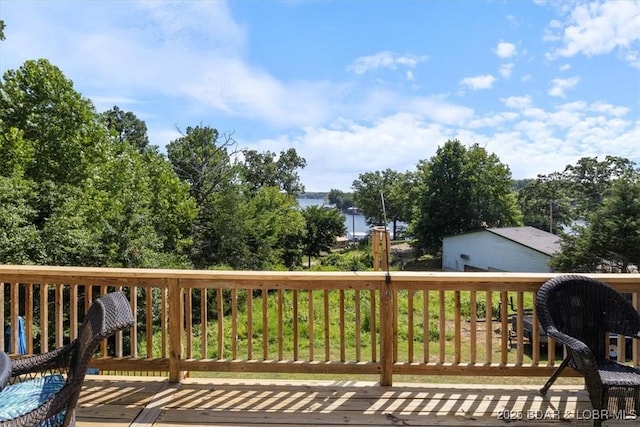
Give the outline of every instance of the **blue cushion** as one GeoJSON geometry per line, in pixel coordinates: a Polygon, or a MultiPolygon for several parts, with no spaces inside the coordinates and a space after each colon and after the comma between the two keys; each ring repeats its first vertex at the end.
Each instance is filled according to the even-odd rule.
{"type": "MultiPolygon", "coordinates": [[[[39,406],[54,396],[65,384],[65,380],[63,376],[57,374],[37,378],[12,385],[6,386],[0,393],[0,421],[6,421],[18,417],[34,410],[39,406]]],[[[43,423],[38,424],[38,426],[46,426],[55,424],[56,420],[50,419],[43,423]]],[[[52,418],[58,419],[60,417],[56,416],[52,418]]]]}

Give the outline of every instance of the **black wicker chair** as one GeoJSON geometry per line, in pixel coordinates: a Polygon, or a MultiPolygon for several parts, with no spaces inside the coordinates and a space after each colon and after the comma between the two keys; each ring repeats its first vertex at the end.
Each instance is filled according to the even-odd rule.
{"type": "Polygon", "coordinates": [[[566,347],[568,356],[541,390],[543,395],[566,366],[570,366],[583,376],[593,409],[594,426],[599,426],[606,415],[618,417],[622,415],[633,417],[640,417],[640,370],[628,365],[609,359],[609,345],[608,334],[619,334],[629,337],[640,338],[640,315],[627,298],[605,283],[585,276],[563,275],[552,279],[543,284],[537,293],[536,302],[536,310],[541,324],[547,335],[566,347]]]}
{"type": "Polygon", "coordinates": [[[78,337],[66,346],[43,354],[12,360],[11,384],[4,387],[0,393],[0,426],[36,426],[40,427],[61,426],[75,426],[75,409],[89,363],[102,340],[125,328],[132,326],[134,321],[128,300],[122,292],[113,292],[99,298],[94,301],[85,316],[78,332],[78,337]]]}

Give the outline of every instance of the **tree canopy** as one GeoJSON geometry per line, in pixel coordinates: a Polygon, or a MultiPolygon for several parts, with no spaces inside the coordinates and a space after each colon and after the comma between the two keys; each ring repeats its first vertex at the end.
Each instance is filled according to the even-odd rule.
{"type": "MultiPolygon", "coordinates": [[[[239,147],[232,133],[225,134],[210,126],[194,125],[166,146],[166,155],[150,143],[144,121],[117,106],[98,114],[90,100],[83,97],[57,67],[43,59],[26,61],[19,69],[4,72],[0,85],[0,262],[96,266],[206,268],[227,267],[240,269],[299,268],[304,257],[327,251],[337,235],[345,234],[344,221],[338,209],[318,208],[300,210],[296,200],[305,190],[298,173],[307,163],[293,148],[277,153],[239,147]]],[[[430,159],[418,161],[416,171],[398,172],[390,169],[363,173],[353,183],[353,194],[331,189],[327,201],[344,210],[355,206],[370,225],[393,221],[395,231],[396,222],[408,222],[419,250],[437,254],[442,236],[487,227],[530,225],[562,235],[563,249],[553,262],[557,269],[572,270],[624,269],[638,263],[638,169],[630,160],[610,155],[603,160],[586,157],[560,171],[531,180],[512,181],[509,168],[477,144],[467,147],[457,140],[449,140],[430,159]]]]}
{"type": "Polygon", "coordinates": [[[354,207],[353,193],[346,193],[340,190],[336,189],[331,189],[327,195],[326,200],[330,205],[334,205],[337,209],[341,211],[345,211],[349,209],[354,207]]]}
{"type": "Polygon", "coordinates": [[[302,211],[306,224],[305,245],[305,253],[308,258],[308,266],[311,267],[311,257],[318,256],[323,252],[328,252],[335,243],[337,237],[344,236],[347,230],[344,221],[344,217],[337,208],[313,205],[306,208],[302,211]]]}
{"type": "Polygon", "coordinates": [[[142,152],[149,146],[149,140],[147,134],[147,128],[145,122],[137,118],[133,112],[126,112],[121,110],[117,105],[99,115],[102,120],[103,120],[107,128],[115,139],[120,142],[126,141],[142,152]]]}
{"type": "Polygon", "coordinates": [[[511,188],[511,174],[509,168],[500,162],[496,155],[487,153],[485,149],[476,144],[468,148],[457,140],[449,140],[437,150],[436,154],[428,161],[420,161],[418,174],[419,196],[416,215],[411,223],[412,231],[417,240],[419,250],[437,254],[441,248],[441,240],[444,236],[486,227],[515,226],[521,223],[520,212],[516,204],[516,197],[511,188]]]}
{"type": "Polygon", "coordinates": [[[567,231],[562,233],[561,251],[553,257],[551,264],[557,270],[567,272],[629,272],[631,267],[637,269],[640,264],[640,173],[628,171],[622,176],[614,180],[605,188],[601,189],[602,199],[591,211],[584,214],[584,219],[573,224],[567,231]]]}
{"type": "Polygon", "coordinates": [[[393,224],[393,234],[395,238],[398,221],[408,221],[411,217],[413,202],[411,195],[414,176],[411,172],[402,173],[389,169],[384,171],[368,172],[360,175],[358,179],[353,182],[354,194],[354,203],[358,210],[365,218],[366,222],[370,225],[381,225],[386,226],[385,219],[393,224]]]}
{"type": "Polygon", "coordinates": [[[3,128],[3,135],[19,132],[22,143],[18,146],[19,152],[11,157],[21,157],[24,165],[25,177],[41,183],[47,180],[62,184],[64,183],[77,184],[88,177],[91,170],[91,164],[99,163],[102,159],[102,141],[104,141],[104,129],[98,122],[94,108],[90,100],[84,98],[74,90],[72,82],[66,78],[58,68],[44,59],[28,61],[17,70],[7,70],[0,85],[0,121],[3,128]]]}
{"type": "Polygon", "coordinates": [[[306,167],[306,160],[298,155],[295,149],[291,148],[281,152],[279,156],[272,152],[268,151],[261,153],[255,150],[246,149],[242,151],[244,158],[243,166],[241,170],[243,181],[249,187],[250,191],[256,191],[261,188],[270,186],[279,188],[282,191],[292,196],[297,197],[304,192],[304,186],[301,182],[298,175],[297,170],[306,167]]]}

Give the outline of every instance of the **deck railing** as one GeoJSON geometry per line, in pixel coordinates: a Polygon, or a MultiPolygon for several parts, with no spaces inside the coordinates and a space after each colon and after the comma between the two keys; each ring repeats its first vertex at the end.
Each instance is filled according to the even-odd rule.
{"type": "MultiPolygon", "coordinates": [[[[292,272],[123,269],[1,265],[0,270],[0,326],[10,334],[0,336],[0,347],[16,354],[20,332],[16,327],[20,315],[24,320],[27,353],[44,352],[74,338],[85,311],[95,297],[113,290],[123,290],[128,296],[137,319],[136,325],[105,342],[91,365],[108,372],[166,373],[171,381],[178,381],[187,372],[201,371],[354,374],[376,374],[383,385],[391,385],[394,375],[548,376],[559,363],[562,349],[540,337],[538,328],[527,329],[526,324],[538,325],[533,303],[537,290],[552,274],[510,273],[345,272],[292,272]]],[[[632,296],[633,305],[637,308],[640,291],[640,274],[598,274],[593,276],[632,296]]],[[[618,337],[618,358],[640,366],[640,349],[637,343],[629,349],[623,337],[618,337]]]]}

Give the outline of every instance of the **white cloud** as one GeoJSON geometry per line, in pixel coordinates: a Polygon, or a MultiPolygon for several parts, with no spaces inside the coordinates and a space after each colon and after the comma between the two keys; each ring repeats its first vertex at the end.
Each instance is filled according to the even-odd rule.
{"type": "Polygon", "coordinates": [[[338,87],[320,82],[295,82],[287,84],[260,70],[251,68],[240,60],[216,60],[211,64],[204,64],[199,73],[198,78],[182,81],[181,91],[199,102],[236,117],[244,117],[262,120],[277,125],[305,125],[317,123],[326,120],[330,113],[330,101],[337,91],[338,87]]]}
{"type": "Polygon", "coordinates": [[[416,97],[403,100],[405,103],[401,110],[418,115],[436,123],[448,125],[461,125],[467,120],[473,117],[474,113],[473,109],[465,106],[449,103],[437,98],[416,97]]]}
{"type": "MultiPolygon", "coordinates": [[[[236,136],[242,145],[251,144],[253,148],[278,152],[293,147],[309,164],[300,174],[308,190],[344,189],[362,172],[391,168],[399,171],[414,170],[418,160],[430,158],[447,139],[458,138],[465,144],[480,143],[510,166],[516,179],[557,171],[585,156],[613,154],[639,161],[636,141],[640,141],[640,121],[627,118],[637,112],[635,104],[617,105],[607,101],[587,102],[589,95],[554,106],[534,103],[545,90],[533,84],[545,81],[534,66],[518,61],[518,69],[526,73],[519,82],[511,81],[479,96],[484,104],[452,103],[446,95],[436,96],[426,82],[407,94],[388,86],[324,80],[287,81],[277,77],[267,66],[251,63],[248,46],[250,33],[233,19],[224,2],[150,2],[142,5],[144,14],[133,14],[116,2],[26,2],[30,25],[12,26],[10,36],[2,44],[2,69],[20,65],[20,61],[36,57],[48,57],[102,110],[117,104],[135,106],[135,114],[145,120],[152,115],[156,125],[148,127],[151,141],[171,141],[180,135],[172,126],[179,112],[182,119],[203,118],[224,131],[240,123],[236,136]]],[[[412,88],[417,68],[427,57],[383,52],[356,60],[349,69],[358,75],[377,69],[399,70],[399,80],[405,79],[403,89],[412,88]]],[[[454,81],[467,90],[493,89],[497,77],[511,77],[515,60],[528,56],[522,47],[496,46],[496,54],[506,59],[494,75],[478,75],[454,81]]],[[[587,29],[587,20],[571,16],[574,21],[551,23],[547,40],[563,44],[555,53],[557,58],[606,50],[576,44],[564,29],[582,22],[587,29]]],[[[621,57],[630,63],[639,63],[637,40],[628,35],[634,32],[619,24],[613,50],[622,49],[621,57]]],[[[579,77],[553,80],[547,89],[552,96],[563,97],[580,82],[579,77]]],[[[596,5],[589,16],[613,16],[602,3],[596,5]]],[[[456,89],[445,84],[434,89],[446,94],[456,89]]],[[[571,69],[566,58],[559,67],[562,72],[571,69]]]]}
{"type": "Polygon", "coordinates": [[[471,129],[490,128],[503,129],[505,125],[509,124],[517,119],[521,116],[517,113],[509,112],[502,112],[489,115],[476,119],[475,118],[470,121],[467,126],[471,129]]]}
{"type": "Polygon", "coordinates": [[[630,109],[627,107],[616,106],[611,104],[600,101],[598,101],[589,106],[589,111],[591,111],[608,114],[617,117],[621,117],[626,115],[629,113],[630,109]]]}
{"type": "Polygon", "coordinates": [[[526,95],[527,96],[513,96],[506,98],[500,99],[507,107],[515,109],[523,109],[532,106],[532,100],[530,96],[526,95]]]}
{"type": "Polygon", "coordinates": [[[383,68],[395,70],[400,66],[411,68],[415,68],[419,63],[423,62],[428,58],[424,56],[409,55],[403,56],[387,51],[383,51],[373,55],[356,58],[352,64],[347,67],[347,70],[359,75],[365,74],[366,72],[380,68],[383,68]]]}
{"type": "Polygon", "coordinates": [[[106,111],[114,106],[118,106],[122,108],[124,106],[138,104],[138,100],[131,98],[123,97],[97,96],[93,96],[89,95],[85,97],[91,99],[97,111],[100,112],[106,111]]]}
{"type": "Polygon", "coordinates": [[[628,62],[631,66],[635,68],[640,69],[640,52],[638,51],[627,51],[624,57],[624,60],[628,62]]]}
{"type": "Polygon", "coordinates": [[[309,191],[339,188],[348,192],[343,183],[351,183],[361,173],[390,168],[399,171],[414,170],[419,160],[428,160],[447,139],[459,138],[466,145],[478,143],[497,155],[513,172],[513,178],[528,178],[563,170],[566,165],[576,163],[580,157],[613,154],[632,159],[637,158],[636,149],[629,141],[639,140],[640,122],[634,123],[622,117],[629,112],[622,107],[601,103],[573,102],[559,105],[551,112],[533,105],[530,95],[503,99],[504,104],[519,111],[499,111],[468,117],[465,122],[449,125],[435,122],[418,114],[398,113],[389,115],[374,121],[357,123],[348,119],[337,120],[326,126],[305,128],[302,135],[260,142],[265,149],[274,150],[274,143],[280,149],[295,147],[300,155],[307,160],[309,166],[300,174],[309,191]]]}
{"type": "Polygon", "coordinates": [[[627,61],[634,66],[638,65],[636,60],[640,46],[640,1],[623,1],[613,1],[582,3],[575,3],[575,7],[570,13],[565,22],[551,21],[545,39],[549,41],[561,41],[562,45],[548,53],[548,59],[554,59],[560,57],[570,57],[580,54],[591,56],[611,53],[615,49],[619,49],[622,53],[622,59],[627,61]]]}
{"type": "Polygon", "coordinates": [[[503,78],[508,79],[511,75],[513,68],[515,64],[511,63],[509,63],[501,66],[499,70],[499,73],[503,78]]]}
{"type": "Polygon", "coordinates": [[[287,147],[294,147],[302,157],[306,158],[308,166],[299,174],[308,191],[319,191],[334,188],[350,191],[344,183],[350,184],[362,173],[390,168],[399,171],[415,170],[419,160],[428,159],[434,154],[438,146],[443,144],[446,140],[455,137],[448,129],[438,124],[422,120],[418,114],[397,113],[366,124],[359,124],[347,119],[339,120],[327,126],[314,128],[306,128],[303,135],[277,140],[262,140],[257,145],[274,151],[274,145],[278,146],[278,150],[287,147]]]}
{"type": "Polygon", "coordinates": [[[479,75],[481,76],[469,77],[465,78],[460,81],[460,85],[465,86],[470,89],[476,91],[474,90],[479,90],[488,89],[492,88],[493,84],[496,80],[495,76],[489,75],[479,75]]]}
{"type": "Polygon", "coordinates": [[[516,47],[514,44],[506,42],[500,42],[497,46],[494,51],[499,58],[509,58],[515,55],[516,53],[516,47]]]}
{"type": "Polygon", "coordinates": [[[580,81],[580,77],[572,77],[567,79],[559,79],[559,78],[551,80],[551,86],[548,92],[550,96],[566,98],[566,91],[576,86],[580,81]]]}

